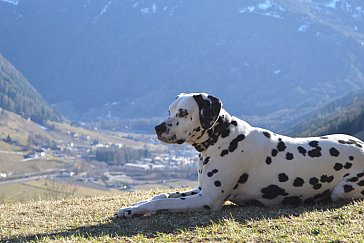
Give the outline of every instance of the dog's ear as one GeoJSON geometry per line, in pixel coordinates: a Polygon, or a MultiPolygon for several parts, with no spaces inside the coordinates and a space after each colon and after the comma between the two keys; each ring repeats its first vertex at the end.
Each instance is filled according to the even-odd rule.
{"type": "Polygon", "coordinates": [[[219,115],[222,105],[221,100],[211,95],[200,94],[198,95],[194,95],[193,97],[195,100],[199,108],[199,112],[200,122],[203,129],[208,129],[212,127],[216,122],[218,119],[219,115]]]}

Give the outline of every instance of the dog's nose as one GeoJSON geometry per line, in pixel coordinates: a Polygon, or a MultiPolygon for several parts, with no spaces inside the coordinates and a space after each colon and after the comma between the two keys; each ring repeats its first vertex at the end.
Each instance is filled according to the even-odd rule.
{"type": "Polygon", "coordinates": [[[156,126],[155,125],[155,130],[157,134],[161,134],[167,131],[167,127],[165,122],[164,122],[160,124],[156,126]]]}

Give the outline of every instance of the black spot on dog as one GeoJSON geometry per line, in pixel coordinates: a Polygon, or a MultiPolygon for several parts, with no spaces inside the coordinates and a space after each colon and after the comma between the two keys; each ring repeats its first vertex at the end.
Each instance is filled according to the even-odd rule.
{"type": "Polygon", "coordinates": [[[182,197],[179,199],[184,200],[187,198],[182,197]]]}
{"type": "Polygon", "coordinates": [[[191,195],[196,195],[198,193],[193,191],[192,190],[191,195]]]}
{"type": "Polygon", "coordinates": [[[354,160],[354,157],[353,156],[349,156],[349,160],[352,161],[354,160]]]}
{"type": "Polygon", "coordinates": [[[238,181],[238,183],[243,184],[247,182],[249,175],[246,173],[245,173],[241,175],[238,181]]]}
{"type": "Polygon", "coordinates": [[[334,176],[332,175],[328,177],[327,182],[327,183],[331,183],[334,179],[334,176]]]}
{"type": "Polygon", "coordinates": [[[236,184],[233,189],[234,190],[238,188],[239,184],[236,184]]]}
{"type": "Polygon", "coordinates": [[[350,175],[351,174],[347,173],[342,177],[344,178],[350,175]]]}
{"type": "Polygon", "coordinates": [[[327,182],[328,178],[328,176],[326,175],[322,175],[320,179],[320,182],[324,183],[327,182]]]}
{"type": "Polygon", "coordinates": [[[181,196],[184,197],[186,196],[186,193],[181,193],[181,196]]]}
{"type": "Polygon", "coordinates": [[[311,185],[315,185],[319,183],[319,179],[315,177],[311,177],[313,178],[310,178],[309,182],[311,185]]]}
{"type": "Polygon", "coordinates": [[[288,176],[284,173],[280,173],[278,176],[279,182],[285,182],[289,180],[288,176]]]}
{"type": "Polygon", "coordinates": [[[221,187],[221,182],[219,181],[215,181],[214,183],[216,187],[221,187]]]}
{"type": "Polygon", "coordinates": [[[325,182],[328,183],[332,182],[334,178],[334,176],[332,176],[322,175],[320,179],[320,182],[325,183],[325,182]]]}
{"type": "Polygon", "coordinates": [[[237,126],[238,125],[237,122],[238,121],[232,120],[231,123],[232,125],[237,126]]]}
{"type": "Polygon", "coordinates": [[[309,146],[313,147],[317,147],[319,142],[317,141],[311,141],[310,143],[309,141],[309,146]]]}
{"type": "Polygon", "coordinates": [[[238,146],[238,144],[239,142],[244,140],[245,139],[245,135],[243,134],[239,134],[236,138],[231,141],[229,145],[229,152],[231,152],[235,151],[235,150],[238,146]]]}
{"type": "Polygon", "coordinates": [[[357,175],[359,178],[364,176],[364,173],[358,173],[357,175]]]}
{"type": "Polygon", "coordinates": [[[278,150],[276,149],[272,149],[271,155],[274,157],[277,156],[278,152],[278,150]]]}
{"type": "Polygon", "coordinates": [[[344,188],[344,192],[347,193],[348,193],[354,190],[353,186],[349,185],[344,185],[343,188],[344,188]]]}
{"type": "Polygon", "coordinates": [[[273,199],[279,196],[286,196],[289,194],[287,193],[286,193],[284,189],[279,187],[280,186],[274,185],[268,185],[270,186],[261,189],[262,194],[263,193],[262,197],[268,199],[273,199]]]}
{"type": "Polygon", "coordinates": [[[268,165],[272,163],[272,161],[271,157],[267,156],[269,157],[267,157],[265,162],[267,163],[265,164],[269,164],[268,165]]]}
{"type": "Polygon", "coordinates": [[[332,147],[331,149],[330,147],[329,153],[330,151],[330,155],[334,157],[338,157],[340,153],[339,152],[337,149],[332,147]]]}
{"type": "Polygon", "coordinates": [[[271,134],[269,132],[265,131],[263,133],[265,137],[267,137],[269,140],[271,138],[271,134]]]}
{"type": "Polygon", "coordinates": [[[343,167],[344,166],[340,163],[336,163],[333,168],[336,170],[334,171],[338,171],[342,169],[343,167]]]}
{"type": "Polygon", "coordinates": [[[198,137],[196,138],[199,139],[205,134],[206,130],[202,130],[201,135],[198,137]]]}
{"type": "Polygon", "coordinates": [[[321,155],[321,147],[318,146],[313,149],[309,151],[308,150],[308,155],[313,158],[316,157],[321,157],[322,153],[321,155]]]}
{"type": "Polygon", "coordinates": [[[279,152],[281,152],[285,150],[286,148],[286,147],[285,143],[281,141],[281,142],[278,143],[277,148],[279,152]]]}
{"type": "Polygon", "coordinates": [[[286,157],[287,160],[292,160],[294,157],[292,153],[287,152],[286,157]]]}
{"type": "Polygon", "coordinates": [[[207,173],[208,177],[211,177],[219,171],[217,169],[213,169],[212,171],[207,173]]]}
{"type": "Polygon", "coordinates": [[[345,169],[350,169],[352,167],[352,163],[347,162],[344,166],[345,169]]]}
{"type": "Polygon", "coordinates": [[[312,197],[308,198],[303,202],[306,204],[311,204],[316,202],[317,201],[327,198],[328,194],[329,196],[330,189],[327,190],[321,193],[317,194],[312,197]]]}
{"type": "Polygon", "coordinates": [[[289,197],[285,197],[282,202],[282,205],[289,205],[296,206],[296,207],[300,205],[302,203],[302,199],[300,197],[296,196],[291,196],[289,197]]]}
{"type": "Polygon", "coordinates": [[[129,215],[133,212],[131,210],[127,210],[127,214],[129,215]]]}
{"type": "Polygon", "coordinates": [[[244,203],[246,206],[259,207],[265,207],[264,203],[261,202],[261,201],[254,199],[250,200],[249,200],[244,203]]]}
{"type": "Polygon", "coordinates": [[[229,151],[225,149],[226,150],[222,150],[220,155],[222,156],[220,157],[223,157],[228,154],[229,151]]]}
{"type": "Polygon", "coordinates": [[[306,149],[301,146],[297,147],[299,153],[303,155],[304,156],[306,156],[306,151],[307,153],[306,149]]]}
{"type": "Polygon", "coordinates": [[[328,137],[324,136],[319,137],[322,139],[328,139],[328,137]]]}
{"type": "Polygon", "coordinates": [[[223,138],[228,137],[230,133],[230,129],[226,128],[228,129],[226,129],[221,133],[221,137],[223,138]]]}
{"type": "Polygon", "coordinates": [[[210,157],[206,157],[204,161],[203,160],[203,165],[209,164],[208,163],[210,159],[210,157]]]}
{"type": "Polygon", "coordinates": [[[348,141],[340,140],[337,141],[342,144],[347,144],[351,145],[353,144],[360,148],[362,148],[362,144],[361,146],[359,141],[352,140],[354,139],[349,139],[348,141]]]}
{"type": "Polygon", "coordinates": [[[347,182],[356,182],[360,179],[357,177],[353,177],[349,179],[348,178],[347,182]]]}
{"type": "Polygon", "coordinates": [[[364,186],[364,180],[362,180],[358,182],[357,185],[360,186],[364,186]]]}
{"type": "Polygon", "coordinates": [[[304,183],[304,180],[302,178],[298,177],[294,180],[293,185],[293,186],[298,187],[302,187],[304,183]]]}
{"type": "Polygon", "coordinates": [[[317,190],[321,188],[322,186],[322,184],[317,184],[313,186],[313,189],[317,190]]]}

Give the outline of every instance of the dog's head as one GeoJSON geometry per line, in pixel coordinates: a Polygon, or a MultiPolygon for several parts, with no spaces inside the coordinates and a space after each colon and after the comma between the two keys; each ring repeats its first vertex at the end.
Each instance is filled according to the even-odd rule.
{"type": "Polygon", "coordinates": [[[169,107],[169,117],[160,124],[155,127],[155,130],[159,139],[160,140],[166,143],[176,143],[180,144],[185,142],[190,143],[194,143],[200,139],[205,132],[207,130],[214,126],[219,116],[222,105],[221,101],[216,97],[203,93],[197,93],[185,94],[183,93],[178,95],[176,99],[169,107]]]}

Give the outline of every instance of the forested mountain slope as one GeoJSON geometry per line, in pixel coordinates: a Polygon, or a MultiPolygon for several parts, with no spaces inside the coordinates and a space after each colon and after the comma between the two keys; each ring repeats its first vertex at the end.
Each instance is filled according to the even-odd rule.
{"type": "Polygon", "coordinates": [[[339,133],[354,135],[363,140],[364,140],[364,91],[352,93],[342,98],[336,100],[325,106],[324,108],[317,111],[313,114],[311,118],[292,129],[289,133],[304,136],[316,136],[328,134],[339,133]]]}
{"type": "Polygon", "coordinates": [[[50,107],[44,100],[40,95],[31,85],[23,75],[8,61],[0,54],[0,107],[7,110],[18,114],[25,118],[29,118],[34,121],[41,124],[48,120],[58,121],[62,120],[61,116],[50,107]]]}

